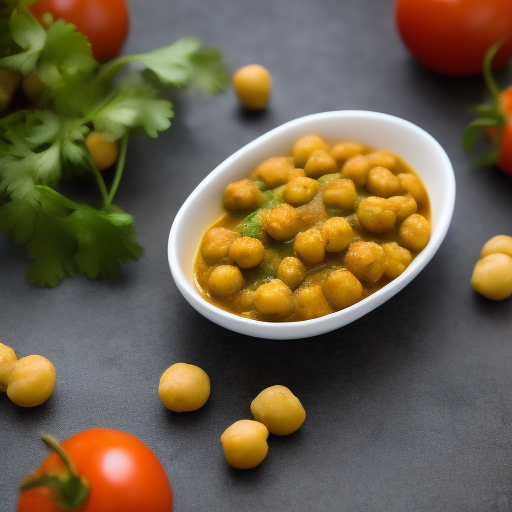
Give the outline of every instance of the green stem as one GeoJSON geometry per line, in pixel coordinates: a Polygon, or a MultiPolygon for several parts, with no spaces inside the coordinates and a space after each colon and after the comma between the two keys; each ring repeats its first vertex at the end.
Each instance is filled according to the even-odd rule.
{"type": "Polygon", "coordinates": [[[493,45],[488,51],[485,56],[483,64],[483,76],[486,84],[488,88],[491,93],[496,104],[499,104],[499,100],[501,91],[494,79],[492,73],[492,62],[495,56],[501,47],[504,41],[504,38],[493,45]]]}
{"type": "Polygon", "coordinates": [[[120,143],[120,147],[115,174],[114,176],[109,195],[108,193],[107,201],[104,201],[106,207],[111,205],[120,183],[124,168],[126,160],[128,141],[129,135],[127,131],[123,136],[120,143]]]}
{"type": "Polygon", "coordinates": [[[89,491],[89,485],[87,481],[79,475],[70,457],[60,445],[53,437],[46,434],[41,434],[41,438],[50,449],[56,453],[65,465],[66,471],[64,476],[50,473],[34,474],[23,482],[20,487],[21,492],[34,488],[44,486],[50,488],[52,492],[52,499],[55,504],[66,510],[75,510],[80,508],[87,498],[89,491]]]}
{"type": "Polygon", "coordinates": [[[96,166],[90,158],[89,165],[90,169],[99,187],[103,202],[103,206],[106,207],[110,205],[108,191],[103,178],[100,172],[96,166]]]}

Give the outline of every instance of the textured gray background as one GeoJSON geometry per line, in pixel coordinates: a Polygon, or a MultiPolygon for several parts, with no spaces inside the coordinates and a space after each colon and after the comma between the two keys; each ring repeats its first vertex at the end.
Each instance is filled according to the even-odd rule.
{"type": "MultiPolygon", "coordinates": [[[[145,254],[140,262],[126,266],[123,277],[115,282],[94,282],[81,277],[66,280],[55,289],[38,289],[25,281],[26,253],[0,238],[0,340],[14,348],[20,356],[38,352],[53,361],[59,375],[53,396],[45,405],[25,411],[0,395],[0,512],[14,511],[19,481],[38,466],[47,453],[38,436],[43,430],[62,440],[81,430],[100,426],[121,429],[142,438],[159,456],[173,485],[176,511],[251,511],[474,512],[512,512],[512,300],[492,303],[476,295],[468,283],[482,244],[494,234],[512,234],[512,180],[495,169],[477,171],[460,148],[460,135],[469,118],[468,107],[487,98],[481,78],[452,79],[436,75],[417,65],[400,42],[393,22],[393,0],[186,0],[131,0],[132,27],[124,52],[133,53],[167,45],[183,36],[197,36],[206,44],[221,47],[232,70],[255,61],[268,67],[274,77],[274,92],[269,110],[256,116],[241,112],[231,91],[210,99],[189,91],[173,95],[177,115],[171,129],[156,140],[134,139],[129,146],[128,164],[115,202],[134,215],[145,254]],[[315,338],[282,342],[243,337],[210,323],[188,305],[175,287],[168,268],[166,246],[170,226],[179,207],[204,176],[234,151],[266,131],[299,116],[336,109],[368,109],[401,116],[430,132],[447,151],[456,172],[457,200],[452,225],[439,252],[413,283],[377,310],[347,327],[315,338]],[[218,439],[225,428],[238,419],[250,417],[249,403],[261,389],[277,383],[290,387],[306,407],[307,420],[298,433],[285,438],[270,437],[268,458],[255,470],[237,472],[227,465],[218,439]],[[156,394],[159,377],[166,368],[179,360],[199,365],[211,376],[212,396],[205,407],[194,414],[175,415],[165,410],[156,394]]],[[[510,69],[497,74],[501,84],[512,82],[510,69]]]]}

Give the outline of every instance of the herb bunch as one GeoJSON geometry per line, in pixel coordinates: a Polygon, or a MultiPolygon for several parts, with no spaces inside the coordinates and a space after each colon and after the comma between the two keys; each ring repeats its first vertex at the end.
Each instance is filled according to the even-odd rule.
{"type": "Polygon", "coordinates": [[[8,107],[7,112],[0,120],[0,230],[16,243],[24,246],[32,261],[28,269],[28,278],[40,286],[56,286],[64,277],[82,273],[92,279],[118,276],[122,263],[136,261],[142,255],[142,248],[137,241],[132,216],[112,204],[122,176],[129,135],[136,132],[155,137],[170,126],[174,114],[171,102],[159,96],[163,89],[194,86],[208,94],[218,94],[228,82],[227,70],[218,49],[202,47],[195,38],[184,38],[167,47],[146,53],[120,57],[101,65],[93,58],[89,41],[71,25],[59,20],[44,28],[26,8],[36,0],[0,0],[0,67],[32,86],[21,108],[8,107]],[[107,183],[93,161],[84,141],[92,131],[98,132],[109,141],[118,141],[120,149],[112,182],[107,183]],[[57,188],[62,179],[90,175],[97,183],[101,198],[101,207],[78,203],[63,195],[57,188]]]}

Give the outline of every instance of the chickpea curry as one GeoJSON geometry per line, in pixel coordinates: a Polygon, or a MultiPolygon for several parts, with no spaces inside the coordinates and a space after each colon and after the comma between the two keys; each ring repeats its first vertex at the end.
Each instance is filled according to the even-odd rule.
{"type": "Polygon", "coordinates": [[[431,232],[429,199],[426,188],[414,170],[399,156],[389,151],[374,149],[353,141],[342,141],[331,145],[316,135],[307,135],[296,141],[289,155],[272,157],[260,163],[248,178],[229,184],[222,200],[227,213],[204,234],[194,264],[195,283],[203,297],[214,305],[237,315],[256,320],[281,322],[313,319],[349,307],[378,290],[400,275],[429,241],[431,232]]]}

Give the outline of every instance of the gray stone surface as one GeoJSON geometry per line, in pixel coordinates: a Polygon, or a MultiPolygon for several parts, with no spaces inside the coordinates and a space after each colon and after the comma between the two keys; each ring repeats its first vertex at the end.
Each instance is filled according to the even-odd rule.
{"type": "MultiPolygon", "coordinates": [[[[496,234],[512,234],[512,179],[495,169],[477,170],[459,146],[469,107],[487,98],[482,79],[449,79],[420,68],[404,49],[393,23],[393,0],[189,0],[185,2],[131,0],[132,28],[124,52],[134,53],[166,45],[184,36],[197,36],[206,44],[220,47],[232,69],[254,62],[266,65],[274,77],[274,94],[268,111],[252,116],[239,109],[231,89],[211,99],[189,91],[172,94],[177,115],[170,130],[156,140],[134,138],[129,147],[128,162],[116,202],[133,215],[145,253],[140,262],[126,266],[122,278],[114,282],[94,282],[81,277],[66,279],[55,289],[37,289],[25,280],[27,261],[25,252],[0,238],[0,339],[22,355],[41,353],[53,362],[59,374],[54,394],[46,404],[34,409],[20,409],[0,395],[0,512],[12,512],[16,506],[17,486],[47,455],[38,433],[45,431],[62,440],[82,430],[100,426],[121,429],[138,436],[156,452],[173,485],[176,511],[230,511],[471,512],[512,511],[512,300],[490,303],[475,294],[468,283],[482,244],[496,234]],[[430,132],[446,150],[454,166],[457,183],[457,200],[452,225],[437,255],[410,285],[377,310],[340,330],[314,338],[281,342],[244,337],[223,329],[203,318],[184,300],[171,279],[165,245],[173,218],[188,194],[221,161],[260,134],[296,117],[340,108],[374,110],[403,117],[430,132]],[[249,403],[263,388],[278,383],[290,387],[306,408],[308,418],[299,432],[286,438],[270,437],[268,457],[262,465],[251,471],[235,471],[226,464],[219,441],[222,431],[236,420],[250,417],[249,403]],[[159,377],[166,368],[179,360],[199,365],[210,375],[213,395],[205,407],[196,413],[177,415],[165,410],[156,394],[159,377]]],[[[502,84],[512,82],[510,68],[496,75],[502,84]]]]}

